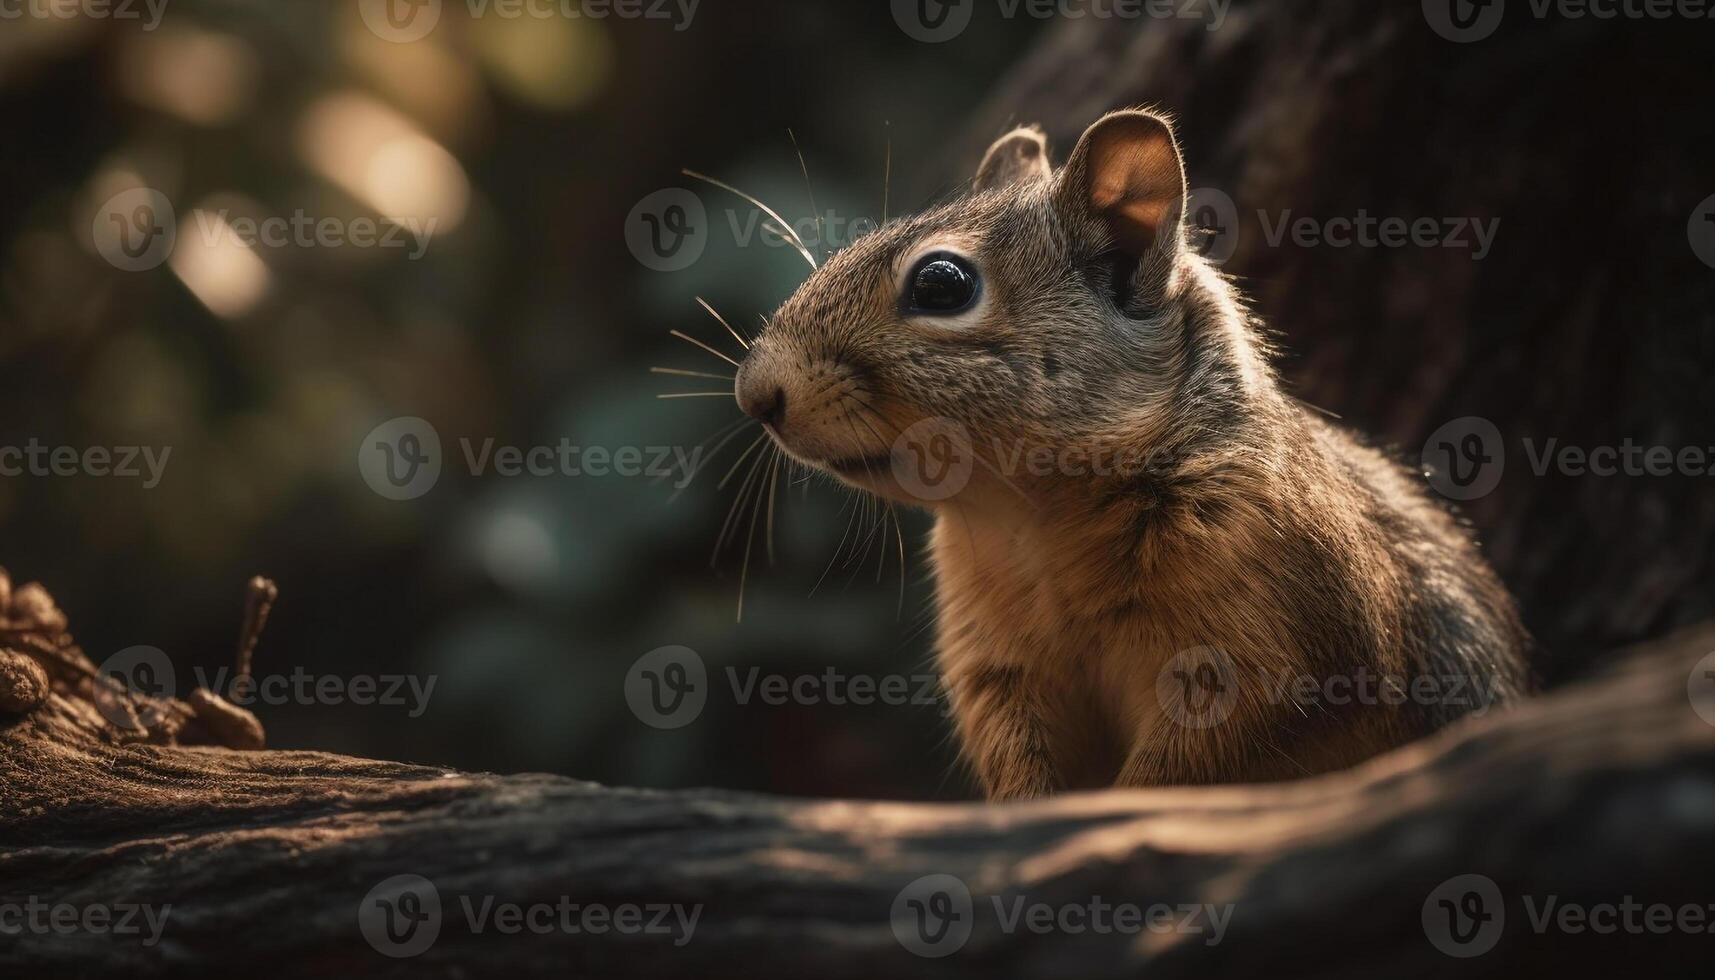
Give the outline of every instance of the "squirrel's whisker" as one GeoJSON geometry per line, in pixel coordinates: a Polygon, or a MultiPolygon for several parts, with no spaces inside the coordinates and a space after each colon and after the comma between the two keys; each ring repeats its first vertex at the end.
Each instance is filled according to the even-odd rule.
{"type": "Polygon", "coordinates": [[[736,361],[706,344],[675,329],[669,331],[670,335],[686,341],[695,345],[737,368],[741,366],[736,361]]]}
{"type": "Polygon", "coordinates": [[[699,378],[728,381],[734,381],[736,376],[727,376],[711,373],[661,367],[650,367],[649,372],[658,374],[699,378]]]}
{"type": "Polygon", "coordinates": [[[745,416],[720,428],[700,442],[696,448],[700,449],[711,440],[719,438],[718,442],[699,461],[688,464],[685,471],[685,479],[683,485],[676,489],[668,500],[669,505],[693,483],[695,479],[731,440],[735,438],[749,426],[757,423],[745,416]]]}
{"type": "Polygon", "coordinates": [[[855,523],[858,511],[858,500],[856,496],[850,497],[851,510],[846,527],[824,571],[810,591],[809,595],[814,596],[816,592],[832,570],[842,551],[855,523]]]}
{"type": "MultiPolygon", "coordinates": [[[[883,525],[877,515],[880,510],[877,497],[871,494],[864,494],[865,522],[868,526],[868,531],[864,535],[861,552],[854,551],[852,558],[847,564],[855,564],[852,575],[847,582],[848,588],[862,568],[872,543],[876,538],[876,533],[883,525]]],[[[852,414],[847,412],[845,421],[855,440],[861,441],[855,428],[851,424],[852,414]]],[[[875,482],[875,475],[866,459],[863,464],[867,476],[871,482],[875,482]]],[[[882,552],[885,557],[885,547],[882,552]]]]}
{"type": "Polygon", "coordinates": [[[896,622],[902,618],[907,576],[902,524],[896,511],[894,515],[894,524],[898,546],[900,577],[899,593],[896,608],[896,622]]]}
{"type": "MultiPolygon", "coordinates": [[[[748,567],[755,540],[757,519],[761,511],[763,500],[762,484],[758,482],[754,498],[750,522],[746,532],[745,550],[741,566],[738,601],[735,622],[742,622],[743,606],[748,573],[748,567]]],[[[770,513],[772,513],[772,494],[773,468],[778,459],[777,454],[764,469],[768,474],[764,481],[770,484],[770,513]]],[[[759,455],[759,464],[764,457],[759,455]]]]}
{"type": "Polygon", "coordinates": [[[718,560],[720,552],[725,546],[732,533],[737,531],[734,520],[748,496],[748,492],[758,471],[762,456],[758,455],[741,481],[733,503],[729,510],[718,537],[713,555],[711,557],[711,564],[715,564],[718,560]]]}
{"type": "Polygon", "coordinates": [[[728,184],[687,168],[682,170],[683,175],[705,182],[739,196],[761,210],[779,224],[798,252],[809,264],[813,271],[819,267],[813,255],[793,228],[775,211],[756,198],[728,184]]]}
{"type": "MultiPolygon", "coordinates": [[[[896,610],[896,619],[902,615],[906,575],[902,526],[896,509],[892,501],[886,501],[886,511],[882,519],[883,532],[890,517],[896,533],[900,564],[900,586],[898,602],[896,610]]],[[[879,442],[888,442],[863,415],[856,416],[879,442]]],[[[860,400],[853,398],[865,407],[867,414],[874,415],[885,427],[894,428],[878,412],[860,400]]],[[[883,543],[877,574],[877,585],[881,582],[883,571],[885,566],[886,550],[883,543]]]]}
{"type": "Polygon", "coordinates": [[[886,224],[888,220],[891,167],[891,141],[890,120],[883,123],[888,131],[886,139],[884,162],[884,183],[882,207],[882,224],[886,224]]]}
{"type": "Polygon", "coordinates": [[[787,132],[801,167],[805,182],[811,210],[815,220],[819,245],[822,249],[824,256],[829,254],[823,223],[822,215],[816,204],[813,189],[804,156],[793,131],[789,126],[787,132]]]}
{"type": "Polygon", "coordinates": [[[881,583],[888,555],[885,546],[885,531],[894,512],[892,504],[889,502],[884,504],[881,512],[879,529],[882,533],[878,555],[878,563],[875,581],[877,585],[881,583]]]}
{"type": "Polygon", "coordinates": [[[767,434],[763,433],[757,437],[738,458],[723,478],[717,485],[717,490],[723,489],[738,468],[752,452],[767,439],[767,434]]]}
{"type": "Polygon", "coordinates": [[[767,557],[771,567],[775,564],[774,534],[773,529],[774,525],[775,503],[780,463],[784,455],[778,446],[774,446],[772,468],[768,479],[769,485],[766,527],[767,557]]]}
{"type": "Polygon", "coordinates": [[[726,319],[703,298],[699,296],[695,298],[697,303],[720,323],[746,351],[750,349],[750,343],[731,326],[726,319]]]}

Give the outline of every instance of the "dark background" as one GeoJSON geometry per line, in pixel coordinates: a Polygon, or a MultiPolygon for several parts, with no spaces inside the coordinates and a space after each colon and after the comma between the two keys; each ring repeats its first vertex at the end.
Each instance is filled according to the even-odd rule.
{"type": "MultiPolygon", "coordinates": [[[[514,445],[693,445],[737,415],[723,398],[658,401],[653,395],[721,385],[648,374],[649,366],[729,370],[666,332],[674,327],[733,352],[692,298],[702,294],[741,326],[774,308],[805,271],[790,249],[733,239],[749,207],[677,175],[686,165],[737,184],[797,220],[811,211],[789,127],[803,150],[820,210],[844,222],[878,218],[891,140],[891,211],[911,210],[957,187],[987,140],[1014,121],[1042,120],[1059,156],[1103,109],[1150,101],[1180,114],[1193,184],[1224,188],[1243,213],[1501,217],[1503,233],[1483,263],[1446,251],[1266,247],[1249,221],[1228,265],[1278,332],[1293,389],[1411,458],[1440,424],[1471,414],[1495,420],[1515,455],[1521,439],[1711,447],[1714,274],[1687,246],[1686,221],[1715,186],[1707,129],[1709,24],[1526,20],[1515,8],[1492,40],[1456,46],[1430,32],[1417,3],[1239,4],[1220,33],[1190,23],[1005,20],[984,3],[958,40],[921,45],[902,33],[885,2],[703,2],[688,31],[660,21],[468,20],[455,2],[428,40],[392,45],[368,32],[351,4],[171,0],[163,25],[0,21],[0,445],[172,445],[159,488],[116,479],[0,478],[0,563],[53,589],[94,660],[142,643],[169,651],[181,675],[230,663],[244,579],[263,571],[283,592],[259,658],[262,671],[437,676],[428,711],[342,705],[262,707],[272,744],[504,771],[539,770],[642,786],[715,785],[802,794],[920,798],[966,796],[937,706],[737,706],[723,681],[694,725],[662,733],[637,721],[620,692],[627,667],[663,644],[692,646],[710,665],[785,674],[919,674],[929,669],[921,517],[906,517],[906,580],[880,535],[842,553],[812,598],[847,525],[851,496],[818,479],[780,505],[775,566],[751,556],[743,622],[734,624],[742,547],[708,560],[735,487],[717,491],[718,464],[680,497],[650,479],[474,477],[459,471],[458,438],[514,445]],[[303,127],[333,97],[363,120],[400,119],[451,155],[469,192],[462,219],[414,262],[396,250],[265,249],[267,292],[218,313],[172,268],[117,271],[90,247],[91,214],[127,178],[161,189],[184,212],[209,200],[258,214],[362,215],[375,206],[312,163],[303,127]],[[446,446],[448,470],[431,493],[403,504],[373,494],[356,467],[364,433],[396,415],[428,418],[446,446]],[[634,204],[668,186],[696,187],[712,218],[705,256],[683,272],[651,272],[627,248],[623,229],[634,204]]],[[[1465,508],[1545,646],[1550,681],[1575,678],[1616,646],[1709,615],[1715,500],[1709,479],[1536,478],[1516,455],[1499,490],[1465,508]]]]}

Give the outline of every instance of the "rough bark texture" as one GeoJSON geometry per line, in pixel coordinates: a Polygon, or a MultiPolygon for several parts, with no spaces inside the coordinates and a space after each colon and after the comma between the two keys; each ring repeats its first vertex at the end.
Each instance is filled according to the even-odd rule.
{"type": "Polygon", "coordinates": [[[612,789],[556,777],[475,775],[319,754],[121,744],[89,703],[56,694],[34,714],[0,728],[0,901],[170,904],[162,941],[29,933],[0,940],[0,964],[7,976],[263,974],[847,977],[963,975],[1041,977],[1313,975],[1317,976],[1534,975],[1521,969],[1706,963],[1714,936],[1681,932],[1647,937],[1533,932],[1525,901],[1708,904],[1715,868],[1715,681],[1705,677],[1714,624],[1644,649],[1615,675],[1467,723],[1347,774],[1275,787],[1109,792],[1006,807],[800,801],[710,791],[673,793],[612,789]],[[472,934],[459,900],[553,904],[562,894],[574,902],[702,905],[690,942],[678,947],[666,936],[472,934]],[[1202,935],[1004,931],[991,898],[1065,905],[1091,901],[1231,906],[1230,925],[1217,945],[1202,935]],[[415,959],[384,958],[362,938],[358,908],[373,887],[397,874],[420,874],[435,884],[443,912],[439,940],[415,959]],[[1450,959],[1427,939],[1423,905],[1441,881],[1475,872],[1500,886],[1506,916],[1499,944],[1480,958],[1450,959]],[[955,874],[974,895],[973,931],[962,949],[935,960],[906,951],[889,920],[902,888],[929,874],[955,874]]]}
{"type": "MultiPolygon", "coordinates": [[[[1533,4],[1511,3],[1493,36],[1469,44],[1451,43],[1433,32],[1417,2],[1237,0],[1219,31],[1196,19],[1123,20],[1064,19],[998,90],[954,155],[968,168],[986,143],[1015,122],[1041,122],[1062,161],[1083,128],[1109,108],[1153,104],[1177,115],[1193,186],[1221,189],[1238,205],[1237,251],[1223,267],[1238,277],[1287,349],[1284,371],[1300,395],[1415,459],[1431,433],[1453,419],[1478,415],[1496,423],[1505,445],[1504,477],[1494,494],[1463,504],[1544,648],[1551,682],[1575,675],[1616,648],[1715,615],[1715,480],[1705,476],[1536,476],[1526,446],[1616,446],[1715,447],[1715,401],[1707,380],[1715,370],[1715,273],[1691,248],[1687,226],[1715,186],[1709,166],[1705,94],[1715,79],[1710,20],[1533,16],[1533,4]],[[1490,253],[1473,261],[1472,249],[1271,246],[1266,230],[1287,219],[1355,217],[1500,220],[1490,253]]],[[[1170,5],[1197,13],[1209,4],[1170,5]]]]}

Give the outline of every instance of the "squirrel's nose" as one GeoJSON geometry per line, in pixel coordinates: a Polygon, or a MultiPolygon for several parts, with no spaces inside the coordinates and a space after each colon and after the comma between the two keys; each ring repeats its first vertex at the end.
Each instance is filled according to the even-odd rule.
{"type": "Polygon", "coordinates": [[[785,394],[782,388],[764,377],[759,377],[760,371],[741,369],[735,383],[735,396],[740,407],[746,414],[755,419],[778,429],[783,421],[785,406],[785,394]]]}

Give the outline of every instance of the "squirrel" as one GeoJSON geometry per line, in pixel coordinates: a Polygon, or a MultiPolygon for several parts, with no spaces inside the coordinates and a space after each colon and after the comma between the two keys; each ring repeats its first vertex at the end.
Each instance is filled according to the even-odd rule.
{"type": "Polygon", "coordinates": [[[735,399],[790,456],[860,489],[935,513],[929,548],[935,583],[936,655],[961,753],[991,800],[1023,799],[1080,789],[1284,780],[1346,767],[1531,690],[1530,640],[1508,593],[1462,522],[1427,493],[1423,479],[1283,391],[1262,326],[1231,283],[1191,246],[1184,218],[1188,182],[1170,118],[1138,109],[1111,112],[1089,127],[1057,171],[1039,128],[1019,127],[990,146],[967,192],[920,214],[890,222],[829,257],[764,324],[735,376],[735,399]],[[954,493],[930,492],[924,463],[964,463],[968,474],[954,493]]]}

